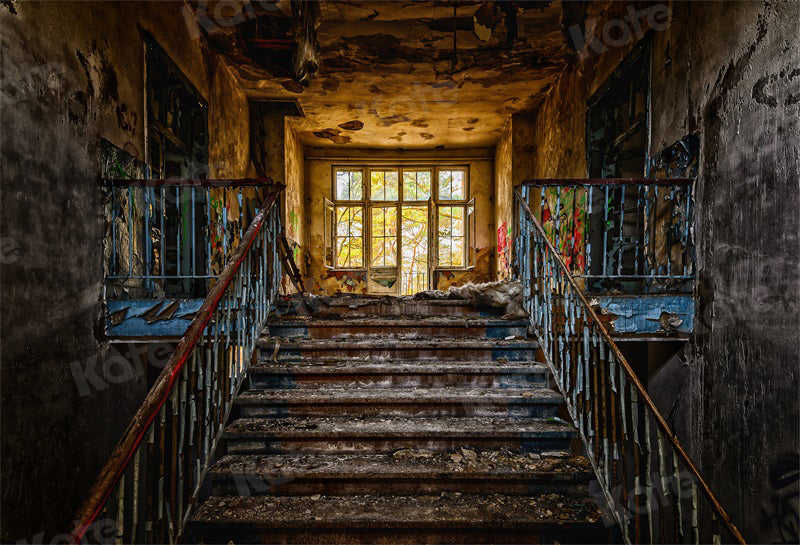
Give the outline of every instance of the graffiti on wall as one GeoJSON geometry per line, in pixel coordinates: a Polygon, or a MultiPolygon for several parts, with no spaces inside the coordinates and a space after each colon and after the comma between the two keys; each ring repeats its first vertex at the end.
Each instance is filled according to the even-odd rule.
{"type": "Polygon", "coordinates": [[[581,274],[585,272],[586,257],[585,252],[586,216],[586,191],[582,189],[552,187],[545,190],[541,213],[541,222],[550,240],[554,242],[566,265],[571,271],[581,274]]]}
{"type": "Polygon", "coordinates": [[[497,249],[498,255],[500,259],[501,269],[501,274],[509,275],[511,258],[511,253],[513,249],[513,241],[511,229],[507,222],[503,222],[498,228],[497,249]]]}

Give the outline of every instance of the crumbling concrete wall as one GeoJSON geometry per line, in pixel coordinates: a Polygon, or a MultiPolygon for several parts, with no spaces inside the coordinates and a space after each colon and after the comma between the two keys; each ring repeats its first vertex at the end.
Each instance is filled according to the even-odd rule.
{"type": "MultiPolygon", "coordinates": [[[[800,259],[797,174],[800,167],[800,45],[793,37],[800,26],[800,3],[724,3],[676,2],[659,6],[671,13],[668,24],[655,27],[652,38],[651,129],[650,157],[690,133],[700,133],[701,161],[696,190],[697,290],[698,306],[692,347],[674,380],[685,385],[670,396],[657,396],[662,412],[668,412],[678,396],[689,414],[676,416],[676,422],[689,422],[689,429],[676,430],[728,511],[750,542],[781,542],[793,538],[786,525],[797,527],[797,517],[776,501],[784,491],[770,473],[779,474],[786,459],[798,453],[798,366],[800,315],[798,308],[800,259]]],[[[537,115],[535,165],[536,177],[586,177],[585,124],[586,101],[633,46],[637,34],[632,28],[628,42],[602,43],[603,22],[613,19],[624,24],[625,4],[619,3],[608,16],[592,21],[591,7],[585,37],[598,36],[605,53],[587,45],[547,96],[537,115]]],[[[651,386],[668,388],[669,365],[660,371],[651,386]]]]}
{"type": "Polygon", "coordinates": [[[210,176],[244,176],[248,165],[246,102],[225,65],[208,52],[192,17],[183,18],[183,2],[13,2],[0,5],[1,94],[0,115],[0,157],[2,188],[0,203],[2,323],[2,538],[3,542],[42,539],[69,529],[74,514],[144,396],[148,385],[144,376],[130,378],[127,349],[115,350],[103,339],[102,318],[103,270],[103,225],[100,184],[100,137],[141,160],[145,159],[144,57],[142,31],[150,33],[209,103],[210,176]]]}
{"type": "Polygon", "coordinates": [[[456,150],[403,150],[348,148],[317,148],[305,147],[305,193],[306,197],[305,236],[307,251],[305,255],[307,265],[305,281],[306,288],[313,293],[321,294],[346,293],[367,293],[367,272],[327,270],[324,263],[324,225],[323,198],[331,199],[333,165],[370,165],[373,160],[385,165],[387,160],[402,164],[412,160],[417,164],[434,165],[438,160],[469,166],[470,196],[475,198],[476,218],[476,264],[474,269],[466,271],[448,271],[438,275],[437,289],[445,289],[451,285],[459,285],[469,282],[485,282],[494,278],[492,262],[495,248],[494,234],[494,176],[492,160],[495,152],[492,148],[479,148],[456,150]]]}

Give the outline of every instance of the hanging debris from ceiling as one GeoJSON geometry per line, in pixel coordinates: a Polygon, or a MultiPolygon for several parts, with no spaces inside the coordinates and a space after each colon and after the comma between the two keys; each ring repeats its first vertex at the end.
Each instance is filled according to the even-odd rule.
{"type": "Polygon", "coordinates": [[[319,25],[320,13],[318,2],[307,0],[292,0],[293,31],[297,47],[295,53],[293,65],[294,69],[294,80],[307,88],[320,69],[319,43],[317,37],[317,29],[319,25]]]}

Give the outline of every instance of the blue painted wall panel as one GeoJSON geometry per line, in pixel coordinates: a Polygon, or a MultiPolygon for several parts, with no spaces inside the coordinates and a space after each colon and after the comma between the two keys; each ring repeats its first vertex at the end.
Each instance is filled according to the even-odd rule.
{"type": "Polygon", "coordinates": [[[198,309],[202,306],[203,299],[185,299],[179,300],[179,307],[170,320],[160,320],[149,323],[141,316],[160,302],[161,304],[158,312],[164,311],[175,299],[131,299],[129,300],[107,300],[106,327],[107,335],[114,337],[147,337],[151,336],[160,337],[164,336],[179,337],[183,335],[198,309]],[[111,315],[123,310],[127,309],[123,321],[116,326],[111,323],[111,315]]]}
{"type": "Polygon", "coordinates": [[[662,312],[666,312],[677,315],[684,321],[676,330],[682,333],[689,333],[693,332],[694,300],[691,295],[662,296],[658,295],[637,295],[635,296],[594,296],[590,299],[598,302],[603,311],[618,316],[613,322],[616,333],[665,333],[658,320],[662,312]]]}

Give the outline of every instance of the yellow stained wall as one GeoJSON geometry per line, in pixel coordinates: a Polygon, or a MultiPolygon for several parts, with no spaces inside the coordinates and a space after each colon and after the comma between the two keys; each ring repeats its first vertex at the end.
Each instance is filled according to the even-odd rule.
{"type": "Polygon", "coordinates": [[[297,138],[289,119],[285,118],[284,142],[285,152],[285,182],[286,186],[284,218],[285,231],[288,241],[292,248],[294,259],[300,270],[304,272],[303,246],[305,227],[304,221],[305,215],[305,191],[303,145],[297,138]]]}
{"type": "Polygon", "coordinates": [[[485,282],[495,279],[493,254],[495,250],[494,171],[493,165],[494,149],[488,148],[453,150],[394,150],[326,148],[305,148],[305,184],[306,206],[305,223],[306,259],[305,283],[308,290],[314,294],[353,293],[367,293],[366,271],[338,271],[326,269],[323,262],[324,240],[324,217],[323,198],[331,198],[331,184],[332,166],[350,163],[362,165],[383,161],[395,161],[399,164],[414,162],[421,164],[434,164],[438,161],[468,165],[470,173],[470,197],[476,199],[476,265],[473,270],[455,271],[439,274],[437,289],[445,289],[451,285],[459,285],[469,282],[485,282]]]}
{"type": "MultiPolygon", "coordinates": [[[[514,200],[514,188],[524,180],[532,178],[534,167],[534,142],[533,138],[534,116],[527,113],[519,113],[509,117],[501,132],[500,138],[495,149],[494,167],[496,204],[495,210],[496,240],[496,267],[498,279],[511,279],[513,275],[513,262],[514,238],[516,234],[514,200]]],[[[537,203],[535,198],[531,204],[535,213],[537,203]]]]}

